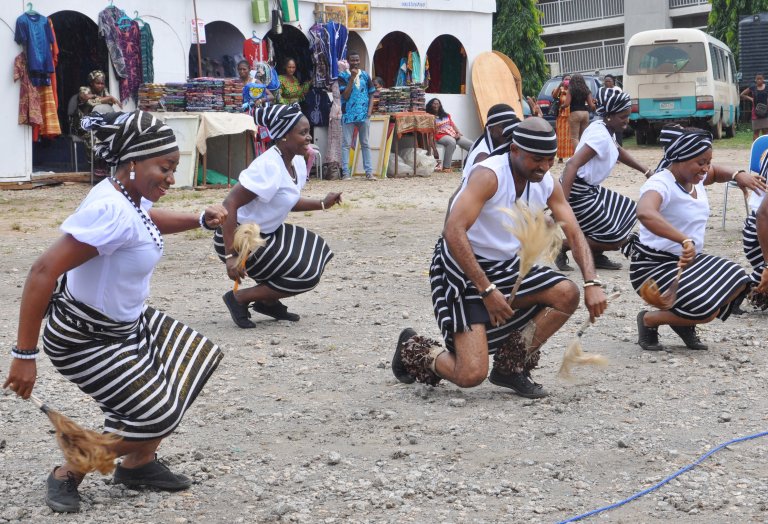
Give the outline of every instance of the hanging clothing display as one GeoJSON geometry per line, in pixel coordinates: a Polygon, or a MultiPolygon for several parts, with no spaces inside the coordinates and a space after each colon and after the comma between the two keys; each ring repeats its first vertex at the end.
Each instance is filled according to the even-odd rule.
{"type": "Polygon", "coordinates": [[[310,49],[312,56],[313,70],[312,79],[313,87],[320,89],[327,89],[330,85],[330,53],[328,47],[329,36],[325,25],[316,23],[309,30],[310,49]]]}
{"type": "Polygon", "coordinates": [[[268,38],[260,39],[254,36],[245,40],[243,46],[243,54],[245,58],[252,66],[258,62],[270,62],[274,61],[274,56],[270,39],[268,38]]]}
{"type": "Polygon", "coordinates": [[[138,23],[129,17],[121,10],[111,5],[99,13],[99,34],[104,38],[120,84],[120,99],[126,102],[130,97],[138,101],[138,90],[143,81],[141,33],[138,23]]]}
{"type": "Polygon", "coordinates": [[[19,81],[20,87],[19,107],[18,116],[18,124],[22,125],[39,126],[43,123],[39,94],[36,88],[32,84],[29,77],[27,66],[26,53],[22,51],[14,60],[14,81],[19,81]]]}
{"type": "Polygon", "coordinates": [[[341,99],[339,86],[337,82],[332,82],[331,91],[333,100],[329,114],[328,129],[328,140],[326,152],[324,159],[323,171],[326,179],[338,179],[341,174],[342,125],[341,122],[342,118],[341,99]]]}
{"type": "Polygon", "coordinates": [[[338,61],[347,58],[348,30],[344,25],[331,21],[326,24],[326,28],[329,40],[328,44],[330,72],[330,80],[335,81],[338,77],[338,61]]]}
{"type": "Polygon", "coordinates": [[[154,41],[150,25],[144,22],[140,29],[141,65],[142,65],[142,83],[150,83],[154,82],[153,53],[153,47],[154,41]]]}
{"type": "Polygon", "coordinates": [[[51,50],[51,46],[55,44],[55,39],[48,18],[38,13],[28,11],[17,18],[14,38],[17,43],[23,46],[26,53],[28,70],[31,83],[35,86],[43,86],[50,85],[50,75],[55,72],[51,50]]]}
{"type": "Polygon", "coordinates": [[[118,33],[117,20],[126,14],[115,6],[110,6],[101,11],[98,16],[98,25],[99,35],[104,38],[112,65],[116,73],[119,78],[125,78],[127,74],[126,66],[122,51],[118,41],[118,33]]]}
{"type": "MultiPolygon", "coordinates": [[[[41,135],[47,138],[54,138],[62,134],[58,116],[58,99],[56,74],[53,72],[49,74],[49,80],[48,85],[41,86],[37,88],[39,93],[43,122],[40,127],[35,126],[33,129],[33,140],[38,140],[39,136],[41,135]]],[[[49,48],[54,69],[58,66],[58,60],[59,50],[52,24],[49,19],[48,23],[53,37],[53,41],[49,48]]]]}
{"type": "Polygon", "coordinates": [[[280,0],[281,9],[283,18],[282,17],[283,22],[294,22],[299,20],[299,11],[298,0],[280,0]]]}
{"type": "Polygon", "coordinates": [[[313,127],[325,127],[329,125],[329,115],[331,111],[331,101],[326,90],[314,88],[305,95],[304,104],[304,113],[313,127]]]}

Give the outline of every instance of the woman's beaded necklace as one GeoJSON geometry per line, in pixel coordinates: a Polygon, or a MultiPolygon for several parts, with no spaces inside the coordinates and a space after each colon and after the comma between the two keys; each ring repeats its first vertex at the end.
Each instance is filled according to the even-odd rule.
{"type": "Polygon", "coordinates": [[[162,253],[164,245],[164,241],[161,233],[155,224],[141,209],[134,201],[131,197],[122,183],[114,176],[110,176],[110,179],[118,185],[122,193],[133,206],[141,218],[149,233],[154,242],[162,253]]]}

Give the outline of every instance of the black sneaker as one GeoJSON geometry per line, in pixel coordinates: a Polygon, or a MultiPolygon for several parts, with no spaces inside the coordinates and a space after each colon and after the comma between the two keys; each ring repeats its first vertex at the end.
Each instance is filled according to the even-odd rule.
{"type": "Polygon", "coordinates": [[[191,479],[183,475],[173,473],[167,466],[156,459],[144,465],[137,468],[125,468],[120,465],[117,466],[114,473],[114,482],[119,483],[132,488],[143,487],[151,487],[167,491],[178,491],[188,489],[192,483],[191,479]]]}
{"type": "Polygon", "coordinates": [[[252,309],[260,314],[271,317],[277,320],[288,320],[286,321],[296,322],[300,320],[300,315],[288,311],[286,306],[278,300],[273,303],[269,303],[257,301],[252,304],[252,309]]]}
{"type": "Polygon", "coordinates": [[[708,346],[700,340],[697,334],[695,326],[670,326],[673,331],[680,337],[688,348],[694,350],[707,350],[708,346]]]}
{"type": "Polygon", "coordinates": [[[61,513],[74,512],[79,512],[80,508],[80,496],[78,490],[78,481],[72,472],[67,472],[67,478],[63,480],[55,478],[55,471],[60,468],[56,466],[47,479],[47,488],[45,501],[49,508],[55,512],[61,513]]]}
{"type": "Polygon", "coordinates": [[[643,310],[639,312],[637,316],[638,336],[638,343],[644,350],[651,351],[660,351],[665,348],[659,343],[658,334],[658,327],[649,327],[644,325],[644,317],[647,312],[643,310]]]}
{"type": "Polygon", "coordinates": [[[498,371],[494,368],[489,375],[488,380],[495,385],[512,389],[515,393],[523,397],[531,399],[537,399],[546,397],[549,393],[539,384],[534,382],[531,377],[530,372],[523,372],[513,373],[506,375],[498,371]]]}
{"type": "Polygon", "coordinates": [[[223,300],[228,309],[233,320],[237,326],[244,329],[255,328],[256,326],[250,319],[250,314],[247,305],[243,305],[237,302],[232,289],[223,295],[223,300]]]}
{"type": "Polygon", "coordinates": [[[406,328],[400,334],[392,361],[391,365],[394,376],[402,383],[409,384],[415,382],[416,378],[407,371],[402,359],[402,352],[404,344],[410,339],[417,334],[412,328],[406,328]]]}
{"type": "Polygon", "coordinates": [[[555,263],[559,271],[573,271],[573,267],[568,264],[569,260],[565,249],[561,249],[561,250],[558,254],[555,259],[555,263]]]}
{"type": "Polygon", "coordinates": [[[611,260],[603,253],[593,254],[594,263],[596,269],[615,270],[619,270],[624,266],[619,262],[615,262],[611,260]]]}

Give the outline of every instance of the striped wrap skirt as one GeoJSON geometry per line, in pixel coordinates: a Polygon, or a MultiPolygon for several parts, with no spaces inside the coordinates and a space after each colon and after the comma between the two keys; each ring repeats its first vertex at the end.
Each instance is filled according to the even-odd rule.
{"type": "Polygon", "coordinates": [[[745,220],[742,236],[744,253],[753,270],[749,276],[752,282],[756,285],[760,283],[763,270],[766,265],[764,260],[763,253],[758,240],[756,225],[756,217],[755,212],[751,212],[745,220]]]}
{"type": "MultiPolygon", "coordinates": [[[[746,293],[750,284],[750,279],[742,267],[735,263],[715,256],[700,253],[695,256],[694,262],[683,270],[677,290],[677,299],[670,311],[681,318],[692,320],[704,320],[715,314],[722,320],[726,320],[735,306],[746,293]],[[742,295],[728,302],[729,298],[740,288],[744,288],[742,295]]],[[[622,252],[630,258],[630,281],[636,292],[646,280],[654,278],[662,293],[667,290],[677,274],[679,257],[673,254],[653,249],[640,243],[634,234],[629,242],[622,248],[622,252]]]]}
{"type": "MultiPolygon", "coordinates": [[[[455,353],[453,334],[470,330],[472,324],[485,324],[486,328],[489,355],[495,353],[509,337],[512,332],[523,328],[544,306],[537,305],[524,309],[517,309],[513,317],[506,323],[500,326],[491,326],[489,317],[479,293],[449,252],[444,239],[440,238],[436,244],[430,268],[430,282],[435,316],[448,350],[455,353]]],[[[508,298],[519,273],[519,258],[516,254],[512,259],[504,261],[495,261],[477,257],[477,261],[490,281],[508,298]]],[[[516,295],[520,297],[541,292],[567,279],[563,276],[546,267],[534,265],[530,271],[524,278],[516,295]]]]}
{"type": "Polygon", "coordinates": [[[637,220],[636,211],[636,204],[633,200],[614,191],[609,190],[601,186],[590,185],[582,179],[577,177],[573,184],[569,199],[569,203],[585,236],[597,242],[608,244],[622,242],[627,239],[637,220]]]}
{"type": "MultiPolygon", "coordinates": [[[[318,285],[326,265],[333,258],[333,253],[322,237],[304,228],[284,222],[275,232],[261,235],[267,243],[250,255],[246,262],[246,274],[258,283],[262,283],[277,291],[294,295],[309,291],[318,285]]],[[[214,248],[220,259],[225,262],[225,248],[220,227],[214,234],[214,248]]]]}
{"type": "Polygon", "coordinates": [[[133,441],[157,439],[169,435],[177,426],[218,365],[223,355],[219,347],[189,327],[146,305],[142,315],[134,322],[116,322],[93,308],[75,300],[66,289],[53,296],[43,336],[43,348],[56,369],[84,392],[94,398],[105,415],[105,431],[133,441]]]}

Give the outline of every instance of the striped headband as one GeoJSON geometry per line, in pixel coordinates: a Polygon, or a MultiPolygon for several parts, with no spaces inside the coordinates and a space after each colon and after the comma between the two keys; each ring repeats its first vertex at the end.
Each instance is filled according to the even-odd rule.
{"type": "Polygon", "coordinates": [[[687,161],[700,155],[712,147],[713,136],[707,131],[697,129],[692,131],[683,130],[682,134],[671,142],[665,150],[665,157],[670,163],[687,161]]]}
{"type": "Polygon", "coordinates": [[[662,145],[664,149],[664,154],[654,172],[658,172],[671,166],[671,161],[667,158],[666,151],[669,145],[682,135],[685,129],[679,124],[670,124],[663,127],[659,134],[658,140],[660,145],[662,145]]]}
{"type": "Polygon", "coordinates": [[[303,116],[298,104],[292,104],[290,105],[274,105],[267,107],[262,107],[257,109],[254,114],[254,119],[257,125],[262,126],[267,128],[272,139],[276,141],[287,135],[303,116]]]}
{"type": "Polygon", "coordinates": [[[603,87],[598,90],[596,114],[602,116],[619,113],[628,109],[631,107],[631,99],[628,94],[616,88],[607,88],[603,87]]]}
{"type": "Polygon", "coordinates": [[[94,147],[94,154],[103,159],[109,166],[115,166],[131,161],[139,161],[164,155],[179,150],[173,130],[163,122],[146,112],[139,110],[130,113],[118,112],[103,114],[94,112],[82,119],[81,124],[82,128],[93,132],[97,142],[94,147]]]}
{"type": "Polygon", "coordinates": [[[502,129],[502,134],[504,141],[501,145],[491,150],[490,156],[505,154],[509,152],[509,148],[513,141],[514,134],[516,128],[520,125],[521,121],[517,120],[509,123],[502,129]]]}
{"type": "Polygon", "coordinates": [[[504,134],[510,125],[516,126],[520,121],[512,107],[506,104],[496,104],[489,109],[487,115],[487,120],[482,134],[473,144],[469,151],[474,150],[481,142],[485,141],[489,151],[493,151],[493,142],[491,136],[490,128],[499,125],[505,126],[502,131],[504,134]]]}
{"type": "Polygon", "coordinates": [[[512,143],[522,150],[533,154],[545,156],[554,156],[557,151],[557,137],[554,130],[550,128],[548,131],[537,131],[526,128],[522,129],[518,126],[513,133],[512,143]]]}

